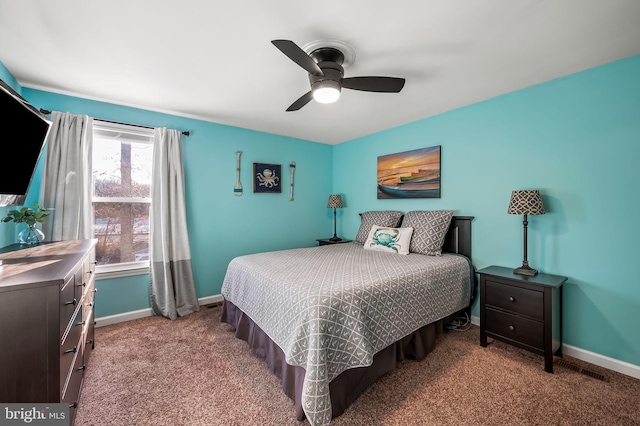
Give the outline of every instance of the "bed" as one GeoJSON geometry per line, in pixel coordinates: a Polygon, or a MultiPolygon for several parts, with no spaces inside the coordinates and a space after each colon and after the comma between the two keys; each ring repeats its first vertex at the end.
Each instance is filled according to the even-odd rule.
{"type": "MultiPolygon", "coordinates": [[[[343,411],[372,383],[406,358],[421,360],[434,348],[436,335],[448,319],[469,309],[474,296],[475,270],[471,261],[471,217],[452,216],[442,243],[442,255],[430,256],[413,252],[403,255],[365,249],[366,244],[355,242],[261,253],[236,257],[229,264],[222,288],[224,300],[221,320],[235,328],[236,337],[246,340],[254,354],[265,360],[273,372],[281,379],[284,392],[295,401],[297,419],[308,418],[310,425],[326,425],[343,411]]],[[[367,228],[363,218],[361,230],[367,228]]]]}

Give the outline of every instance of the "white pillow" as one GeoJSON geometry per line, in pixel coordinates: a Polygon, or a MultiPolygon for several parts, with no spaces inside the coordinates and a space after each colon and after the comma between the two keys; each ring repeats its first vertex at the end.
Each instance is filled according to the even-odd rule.
{"type": "Polygon", "coordinates": [[[364,244],[364,249],[409,255],[410,242],[413,231],[413,228],[408,227],[402,228],[393,228],[373,225],[364,244]]]}

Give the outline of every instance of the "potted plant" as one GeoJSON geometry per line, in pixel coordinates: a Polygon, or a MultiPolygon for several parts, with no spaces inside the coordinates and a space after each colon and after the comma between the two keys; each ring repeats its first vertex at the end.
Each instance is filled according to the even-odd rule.
{"type": "Polygon", "coordinates": [[[33,204],[33,208],[23,207],[19,210],[10,210],[2,220],[4,222],[26,223],[28,227],[19,233],[19,239],[20,243],[30,245],[38,244],[43,241],[45,236],[40,230],[36,228],[36,223],[44,223],[45,219],[50,213],[47,208],[41,207],[37,204],[33,204]]]}

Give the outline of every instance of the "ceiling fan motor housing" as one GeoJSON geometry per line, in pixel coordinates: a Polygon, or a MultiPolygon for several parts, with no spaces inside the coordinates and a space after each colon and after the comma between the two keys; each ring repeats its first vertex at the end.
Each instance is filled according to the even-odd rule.
{"type": "Polygon", "coordinates": [[[310,53],[309,55],[318,65],[323,72],[325,76],[320,76],[309,74],[309,79],[312,87],[318,82],[326,80],[331,80],[340,83],[344,76],[344,69],[342,66],[344,59],[344,54],[337,49],[329,47],[322,47],[324,48],[319,48],[310,53]]]}
{"type": "Polygon", "coordinates": [[[323,76],[317,76],[309,73],[309,80],[312,87],[317,83],[327,80],[336,81],[339,85],[343,77],[344,73],[343,68],[339,65],[335,63],[329,62],[322,62],[318,64],[322,70],[324,74],[323,76]]]}

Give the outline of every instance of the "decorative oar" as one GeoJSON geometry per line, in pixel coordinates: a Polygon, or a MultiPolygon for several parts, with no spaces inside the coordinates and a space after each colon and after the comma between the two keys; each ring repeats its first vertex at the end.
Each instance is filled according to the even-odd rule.
{"type": "Polygon", "coordinates": [[[236,177],[236,181],[234,189],[234,195],[239,196],[241,196],[243,192],[242,186],[240,180],[240,159],[242,152],[243,151],[236,151],[237,159],[236,177]]]}
{"type": "Polygon", "coordinates": [[[296,166],[296,164],[293,160],[290,164],[290,196],[289,200],[292,201],[294,200],[294,177],[296,166]]]}

